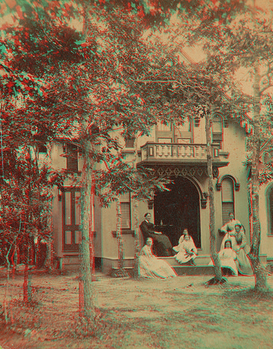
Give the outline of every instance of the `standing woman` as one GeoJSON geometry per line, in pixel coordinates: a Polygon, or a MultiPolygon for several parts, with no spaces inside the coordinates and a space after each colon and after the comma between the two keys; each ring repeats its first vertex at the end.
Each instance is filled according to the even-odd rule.
{"type": "Polygon", "coordinates": [[[247,244],[246,237],[244,231],[244,230],[241,224],[236,224],[235,227],[235,245],[232,246],[235,252],[237,257],[236,262],[237,268],[239,273],[243,275],[253,275],[253,271],[251,265],[251,263],[247,255],[248,254],[250,249],[248,245],[247,244]]]}
{"type": "Polygon", "coordinates": [[[225,244],[226,240],[230,240],[232,245],[232,246],[236,243],[235,240],[234,236],[235,234],[235,225],[237,224],[241,224],[239,220],[235,219],[233,212],[230,212],[229,215],[229,220],[225,225],[221,227],[220,231],[224,233],[225,233],[221,245],[220,250],[222,250],[225,248],[225,244]]]}

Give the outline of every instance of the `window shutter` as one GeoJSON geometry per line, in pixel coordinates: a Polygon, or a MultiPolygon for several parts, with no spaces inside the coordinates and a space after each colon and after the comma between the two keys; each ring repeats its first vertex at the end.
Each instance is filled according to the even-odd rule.
{"type": "Polygon", "coordinates": [[[78,171],[78,155],[77,148],[76,146],[71,144],[67,144],[67,170],[71,172],[77,173],[78,171]]]}
{"type": "Polygon", "coordinates": [[[121,217],[122,223],[121,228],[124,229],[129,229],[131,228],[130,215],[130,202],[122,202],[121,205],[121,217]]]}
{"type": "Polygon", "coordinates": [[[222,201],[225,202],[233,202],[233,185],[232,180],[228,179],[224,179],[222,182],[222,201]]]}
{"type": "Polygon", "coordinates": [[[270,235],[273,235],[273,188],[272,186],[269,192],[269,198],[268,196],[269,202],[269,221],[270,225],[269,232],[270,235]]]}
{"type": "Polygon", "coordinates": [[[222,182],[222,221],[223,225],[229,221],[229,214],[230,212],[234,212],[234,200],[233,183],[231,179],[224,179],[222,182]]]}

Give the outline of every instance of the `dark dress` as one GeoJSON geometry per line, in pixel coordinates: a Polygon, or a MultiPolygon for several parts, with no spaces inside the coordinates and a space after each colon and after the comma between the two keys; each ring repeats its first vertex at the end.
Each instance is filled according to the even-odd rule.
{"type": "Polygon", "coordinates": [[[153,223],[148,222],[145,220],[141,223],[140,227],[145,243],[148,237],[152,238],[154,242],[154,246],[155,254],[158,256],[172,256],[174,253],[172,249],[172,245],[169,239],[166,235],[162,234],[156,234],[155,231],[155,227],[153,223]]]}

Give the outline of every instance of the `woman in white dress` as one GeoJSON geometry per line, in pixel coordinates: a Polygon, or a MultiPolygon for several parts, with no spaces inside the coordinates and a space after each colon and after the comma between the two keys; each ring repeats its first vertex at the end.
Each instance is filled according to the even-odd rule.
{"type": "Polygon", "coordinates": [[[183,233],[179,240],[178,245],[179,246],[174,246],[173,249],[178,253],[174,256],[177,261],[182,264],[188,263],[189,264],[193,264],[194,266],[194,262],[193,262],[197,255],[197,249],[192,238],[189,234],[187,229],[184,229],[183,233]]]}
{"type": "Polygon", "coordinates": [[[159,259],[152,253],[153,239],[151,238],[147,238],[146,244],[141,250],[139,259],[138,272],[140,277],[149,278],[158,278],[163,279],[178,276],[175,272],[167,262],[163,260],[159,259]]]}
{"type": "Polygon", "coordinates": [[[239,276],[238,275],[238,271],[235,260],[237,259],[236,252],[232,249],[232,245],[231,240],[226,240],[224,249],[220,250],[219,253],[218,252],[220,258],[222,270],[224,275],[227,274],[227,269],[229,274],[230,271],[231,275],[239,276]]]}

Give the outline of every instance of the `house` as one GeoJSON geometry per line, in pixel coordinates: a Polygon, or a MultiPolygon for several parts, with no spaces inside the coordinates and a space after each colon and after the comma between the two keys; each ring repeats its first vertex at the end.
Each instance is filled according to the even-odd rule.
{"type": "MultiPolygon", "coordinates": [[[[267,263],[271,265],[273,264],[273,181],[268,181],[268,182],[261,184],[259,192],[259,210],[261,230],[261,239],[260,252],[262,256],[266,256],[267,263]]],[[[266,163],[272,166],[273,152],[270,147],[266,147],[264,150],[262,146],[262,157],[260,165],[262,167],[266,163]]],[[[250,223],[252,226],[252,211],[250,208],[250,223]]],[[[251,180],[251,176],[249,176],[249,184],[250,190],[252,185],[251,180]]],[[[251,196],[251,190],[250,193],[251,196]]]]}
{"type": "MultiPolygon", "coordinates": [[[[208,185],[205,123],[205,119],[197,117],[194,119],[186,118],[184,124],[180,126],[158,123],[151,131],[149,136],[138,137],[136,146],[138,155],[137,166],[146,166],[155,169],[159,176],[166,176],[172,180],[168,191],[154,193],[154,200],[135,203],[128,193],[120,198],[122,217],[122,235],[124,243],[125,266],[133,266],[135,253],[135,232],[138,228],[146,212],[150,212],[155,223],[161,231],[168,235],[173,245],[177,244],[179,238],[184,228],[188,228],[190,234],[193,238],[198,249],[198,257],[195,262],[200,265],[207,265],[210,260],[208,185]]],[[[222,237],[218,231],[221,226],[227,222],[229,212],[233,211],[236,217],[245,227],[248,241],[250,241],[251,215],[251,209],[248,198],[248,170],[245,165],[246,155],[246,133],[251,131],[251,125],[247,122],[242,123],[234,118],[225,118],[220,117],[214,118],[212,127],[213,171],[215,194],[215,210],[217,237],[217,248],[219,249],[222,237]]],[[[54,189],[53,212],[53,231],[55,255],[61,268],[78,268],[79,262],[79,245],[81,240],[80,223],[80,190],[67,180],[63,187],[54,189]]],[[[107,208],[100,207],[98,199],[94,198],[92,209],[92,230],[94,234],[95,265],[107,274],[113,267],[117,267],[118,257],[118,245],[116,235],[116,203],[107,208]]],[[[65,168],[80,175],[84,163],[75,145],[62,143],[53,145],[51,149],[51,162],[54,167],[60,169],[65,168]]],[[[263,235],[261,247],[261,256],[264,261],[273,257],[273,251],[267,240],[273,235],[272,228],[272,202],[273,183],[263,189],[267,204],[261,205],[261,216],[263,235]]],[[[121,140],[123,147],[123,153],[129,161],[135,154],[135,139],[121,140]]]]}

